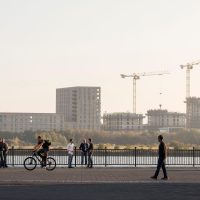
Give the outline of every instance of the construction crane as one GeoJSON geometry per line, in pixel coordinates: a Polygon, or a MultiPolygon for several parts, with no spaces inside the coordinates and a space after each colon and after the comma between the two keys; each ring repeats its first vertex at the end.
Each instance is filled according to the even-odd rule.
{"type": "Polygon", "coordinates": [[[193,62],[189,63],[188,63],[185,65],[180,65],[181,69],[187,68],[186,69],[186,101],[190,96],[190,70],[192,70],[195,65],[199,65],[200,64],[200,60],[196,61],[193,62]]]}
{"type": "Polygon", "coordinates": [[[125,78],[129,77],[133,78],[133,113],[136,113],[136,81],[140,79],[141,76],[146,76],[161,75],[168,74],[170,73],[166,71],[162,71],[160,72],[153,72],[145,73],[147,72],[141,73],[134,73],[131,75],[129,75],[121,74],[121,78],[125,78]]]}

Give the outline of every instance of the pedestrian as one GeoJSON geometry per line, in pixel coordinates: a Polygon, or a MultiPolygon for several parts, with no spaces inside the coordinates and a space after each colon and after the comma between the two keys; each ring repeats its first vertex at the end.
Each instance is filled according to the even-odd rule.
{"type": "Polygon", "coordinates": [[[0,164],[0,168],[4,167],[4,163],[3,150],[3,140],[4,139],[0,138],[0,157],[1,163],[0,164]]]}
{"type": "Polygon", "coordinates": [[[165,163],[166,165],[166,160],[167,152],[165,143],[163,141],[163,137],[164,136],[160,135],[158,137],[158,142],[160,143],[159,146],[159,150],[158,152],[159,156],[157,166],[157,168],[155,172],[154,176],[150,177],[153,179],[157,179],[157,178],[159,174],[159,173],[161,166],[163,171],[164,177],[161,179],[164,180],[168,180],[167,172],[166,170],[165,163]]]}
{"type": "Polygon", "coordinates": [[[3,145],[3,155],[4,167],[7,168],[8,167],[7,164],[7,157],[8,149],[8,145],[5,141],[5,139],[2,139],[3,145]]]}
{"type": "Polygon", "coordinates": [[[84,160],[85,160],[85,165],[87,165],[87,159],[88,145],[86,141],[86,139],[84,139],[82,143],[81,143],[79,148],[81,151],[81,165],[83,165],[84,164],[84,160]]]}
{"type": "Polygon", "coordinates": [[[92,168],[93,168],[93,161],[92,157],[93,151],[93,143],[91,142],[91,138],[89,138],[88,141],[88,163],[87,167],[92,168]]]}
{"type": "Polygon", "coordinates": [[[70,139],[70,143],[67,145],[68,159],[68,168],[73,168],[72,165],[73,156],[74,148],[74,144],[72,139],[70,139]]]}

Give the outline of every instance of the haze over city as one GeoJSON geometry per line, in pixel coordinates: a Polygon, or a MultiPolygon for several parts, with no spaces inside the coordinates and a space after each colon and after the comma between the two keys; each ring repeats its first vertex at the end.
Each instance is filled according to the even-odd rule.
{"type": "MultiPolygon", "coordinates": [[[[146,0],[123,1],[115,0],[96,0],[74,1],[64,0],[52,1],[48,0],[38,1],[28,1],[24,0],[12,1],[1,1],[0,12],[0,89],[1,93],[0,112],[55,112],[55,100],[56,88],[76,86],[100,86],[102,90],[102,112],[132,111],[132,79],[120,79],[120,73],[128,74],[146,72],[169,71],[170,75],[143,77],[137,83],[137,112],[145,114],[148,109],[158,109],[160,104],[170,111],[185,112],[185,74],[185,70],[181,70],[179,65],[200,59],[200,48],[199,41],[200,29],[199,25],[200,17],[200,0],[170,0],[166,1],[154,0],[150,1],[146,0]]],[[[191,72],[191,96],[200,96],[199,84],[200,67],[196,66],[191,72]]]]}

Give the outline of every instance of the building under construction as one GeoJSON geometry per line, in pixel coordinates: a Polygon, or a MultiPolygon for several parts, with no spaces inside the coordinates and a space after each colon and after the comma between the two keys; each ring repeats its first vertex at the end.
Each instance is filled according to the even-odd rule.
{"type": "Polygon", "coordinates": [[[104,130],[111,131],[125,131],[138,130],[142,130],[143,128],[143,120],[144,116],[142,114],[128,113],[105,113],[103,116],[103,126],[104,130]]]}
{"type": "Polygon", "coordinates": [[[158,110],[148,110],[146,116],[147,114],[148,120],[148,129],[153,130],[160,130],[162,129],[171,130],[179,128],[184,128],[186,124],[186,116],[184,113],[170,112],[169,112],[166,110],[156,109],[158,110]]]}
{"type": "Polygon", "coordinates": [[[199,129],[200,127],[200,98],[196,97],[189,97],[188,99],[187,97],[186,104],[186,110],[187,108],[186,113],[187,122],[186,125],[187,123],[187,128],[195,128],[199,129]]]}

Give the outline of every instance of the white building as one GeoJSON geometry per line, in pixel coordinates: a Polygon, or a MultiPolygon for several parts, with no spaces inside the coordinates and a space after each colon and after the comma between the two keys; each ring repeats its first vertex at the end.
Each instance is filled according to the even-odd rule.
{"type": "Polygon", "coordinates": [[[172,128],[176,129],[177,128],[185,128],[186,124],[186,114],[182,113],[172,112],[168,112],[167,110],[163,110],[157,109],[159,110],[148,110],[146,116],[147,114],[148,120],[148,128],[151,129],[155,129],[172,128]]]}
{"type": "Polygon", "coordinates": [[[120,131],[125,130],[123,131],[134,130],[139,130],[143,129],[143,116],[142,114],[126,113],[105,113],[103,116],[103,126],[104,130],[115,131],[120,131]]]}
{"type": "Polygon", "coordinates": [[[62,114],[48,113],[5,113],[1,112],[0,115],[0,131],[7,132],[15,132],[34,131],[63,131],[64,129],[64,117],[62,114]]]}
{"type": "Polygon", "coordinates": [[[99,87],[70,87],[68,88],[60,88],[56,90],[56,113],[61,114],[59,113],[64,114],[64,119],[66,123],[66,128],[80,129],[95,130],[100,129],[101,124],[100,119],[101,121],[101,88],[99,87]]]}

